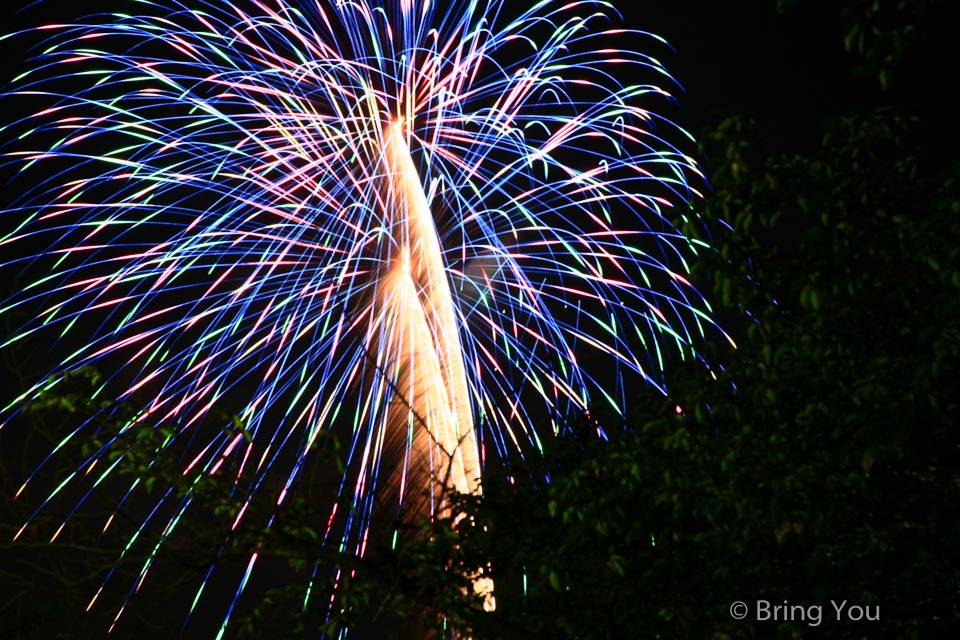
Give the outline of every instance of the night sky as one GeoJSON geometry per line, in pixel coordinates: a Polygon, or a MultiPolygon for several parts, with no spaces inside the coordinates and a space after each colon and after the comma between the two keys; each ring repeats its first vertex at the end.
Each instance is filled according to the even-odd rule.
{"type": "MultiPolygon", "coordinates": [[[[725,118],[736,114],[754,118],[772,150],[805,151],[816,145],[825,123],[867,107],[883,95],[922,116],[921,128],[927,142],[946,158],[953,155],[956,126],[951,126],[957,103],[944,97],[952,91],[956,73],[956,55],[950,45],[956,10],[943,4],[941,17],[933,21],[909,65],[910,72],[896,75],[891,90],[884,95],[875,76],[856,74],[857,60],[842,48],[847,23],[833,2],[796,0],[787,11],[788,20],[778,16],[774,0],[729,2],[615,0],[628,27],[657,33],[672,45],[648,52],[660,60],[683,88],[675,89],[676,103],[669,107],[671,120],[699,136],[725,118]]],[[[17,15],[17,0],[7,0],[0,9],[3,31],[59,20],[73,13],[76,5],[100,6],[93,2],[51,2],[17,15]]],[[[23,46],[9,42],[0,43],[0,80],[7,82],[25,69],[23,46]]],[[[20,452],[21,437],[0,433],[0,451],[5,468],[23,471],[22,458],[36,458],[39,451],[20,452]]],[[[0,522],[9,517],[13,510],[5,501],[11,496],[0,496],[0,522]]],[[[5,188],[1,201],[6,203],[16,195],[17,185],[5,188]]],[[[9,561],[11,552],[0,545],[0,565],[9,561]]],[[[15,274],[1,272],[0,283],[14,282],[15,274]]],[[[6,231],[15,221],[7,215],[0,225],[6,231]]],[[[16,485],[14,478],[4,477],[3,489],[16,485]]],[[[12,119],[10,111],[0,113],[4,125],[12,119]]],[[[173,620],[179,617],[183,607],[169,614],[173,620]]],[[[16,388],[8,381],[5,396],[16,388]]],[[[7,179],[10,171],[3,169],[0,178],[7,179]]],[[[7,143],[10,137],[4,133],[0,142],[7,143]]],[[[124,2],[111,2],[110,6],[124,6],[124,2]]]]}

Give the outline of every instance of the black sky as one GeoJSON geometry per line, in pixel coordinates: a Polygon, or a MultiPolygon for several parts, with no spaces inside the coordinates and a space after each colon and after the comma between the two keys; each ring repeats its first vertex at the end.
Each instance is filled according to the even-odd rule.
{"type": "MultiPolygon", "coordinates": [[[[955,139],[954,103],[949,97],[956,72],[951,30],[958,23],[947,18],[956,11],[943,3],[942,16],[930,22],[930,31],[923,38],[906,73],[896,77],[894,87],[884,95],[875,77],[854,75],[858,60],[843,49],[843,37],[847,24],[836,2],[796,0],[785,16],[778,16],[774,0],[711,2],[684,0],[645,2],[638,0],[614,0],[628,27],[653,32],[666,39],[672,47],[654,53],[682,86],[670,117],[694,134],[702,134],[722,119],[735,114],[754,117],[774,148],[799,151],[815,146],[825,123],[842,115],[857,112],[880,100],[892,101],[921,116],[930,145],[938,145],[945,158],[953,155],[950,139],[955,139]]],[[[78,2],[55,1],[17,15],[17,1],[11,0],[0,6],[0,30],[7,31],[76,15],[78,2]]],[[[8,41],[0,45],[0,82],[5,83],[25,68],[23,46],[8,41]]],[[[88,7],[123,6],[126,2],[90,2],[83,3],[88,7]]],[[[2,124],[9,123],[10,113],[1,111],[2,124]]],[[[0,228],[9,229],[10,219],[0,222],[0,228]]],[[[12,194],[6,191],[1,200],[7,202],[12,194]]],[[[2,457],[18,454],[5,449],[2,457]]]]}

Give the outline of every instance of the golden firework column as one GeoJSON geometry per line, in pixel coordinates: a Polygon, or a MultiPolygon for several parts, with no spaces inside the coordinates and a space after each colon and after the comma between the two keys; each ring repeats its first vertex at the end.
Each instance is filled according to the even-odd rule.
{"type": "MultiPolygon", "coordinates": [[[[442,498],[452,490],[464,493],[481,494],[479,452],[472,416],[464,362],[450,287],[445,275],[438,233],[400,124],[392,123],[384,129],[382,152],[383,196],[391,239],[387,268],[377,284],[375,316],[389,339],[379,341],[389,352],[374,354],[380,375],[386,376],[394,396],[389,406],[382,450],[406,452],[404,459],[395,463],[382,487],[388,495],[399,495],[405,514],[423,517],[452,515],[442,498]]],[[[484,596],[484,609],[494,609],[493,586],[491,579],[479,576],[474,579],[474,591],[484,596]]]]}

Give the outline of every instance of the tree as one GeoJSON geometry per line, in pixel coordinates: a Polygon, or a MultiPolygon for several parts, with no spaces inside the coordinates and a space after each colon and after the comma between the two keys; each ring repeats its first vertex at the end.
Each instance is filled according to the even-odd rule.
{"type": "Polygon", "coordinates": [[[934,637],[947,631],[958,616],[959,559],[953,540],[958,533],[958,402],[951,383],[960,376],[960,274],[958,270],[958,176],[921,172],[921,159],[909,154],[909,121],[887,109],[841,122],[810,156],[778,155],[751,162],[748,124],[734,119],[719,127],[712,142],[729,144],[708,214],[716,220],[733,220],[735,232],[713,238],[718,253],[699,264],[700,276],[729,313],[739,309],[756,320],[741,332],[724,372],[682,362],[673,369],[668,399],[645,393],[626,429],[611,432],[609,443],[576,429],[535,465],[533,477],[549,476],[552,482],[487,497],[495,554],[509,549],[493,565],[530,572],[529,597],[519,600],[516,615],[546,637],[627,638],[638,628],[650,637],[806,637],[934,637]],[[756,601],[822,607],[823,622],[814,630],[810,619],[757,620],[756,601]],[[878,622],[836,621],[830,600],[880,608],[878,622]],[[752,603],[748,621],[732,621],[728,607],[736,600],[752,603]]]}

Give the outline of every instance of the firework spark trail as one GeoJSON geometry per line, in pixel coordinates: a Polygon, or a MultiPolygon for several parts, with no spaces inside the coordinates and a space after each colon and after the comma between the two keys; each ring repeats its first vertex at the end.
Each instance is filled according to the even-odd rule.
{"type": "MultiPolygon", "coordinates": [[[[671,84],[656,59],[609,45],[620,37],[653,38],[611,26],[605,2],[540,3],[513,19],[504,18],[500,0],[454,3],[454,10],[409,1],[207,3],[158,0],[131,4],[137,13],[42,27],[52,38],[7,95],[45,103],[35,114],[4,129],[16,138],[5,160],[36,182],[4,216],[18,220],[0,240],[2,250],[50,245],[37,260],[47,270],[0,310],[41,309],[34,320],[4,344],[59,336],[64,355],[56,369],[6,407],[8,416],[46,391],[69,371],[95,363],[112,369],[97,393],[122,402],[144,392],[151,398],[123,432],[145,424],[172,428],[161,447],[181,450],[185,477],[230,473],[240,508],[234,531],[261,500],[281,505],[294,491],[319,433],[345,422],[353,435],[341,492],[357,508],[329,516],[341,522],[329,544],[361,554],[367,542],[375,495],[394,494],[394,507],[435,511],[436,478],[447,478],[457,490],[476,491],[484,458],[539,448],[538,414],[557,430],[565,416],[604,402],[621,412],[632,378],[656,385],[666,348],[695,358],[694,343],[712,323],[709,306],[683,275],[699,249],[667,221],[664,208],[689,205],[700,177],[694,162],[666,140],[686,134],[647,109],[670,96],[655,84],[622,84],[626,68],[671,84]],[[239,395],[250,399],[239,412],[249,436],[202,429],[213,408],[239,395]],[[586,361],[602,362],[612,375],[597,379],[586,361]],[[343,398],[358,398],[351,416],[343,398]]],[[[131,592],[139,588],[159,548],[187,514],[193,498],[166,493],[132,537],[128,550],[149,525],[163,532],[131,592]]],[[[40,508],[105,458],[120,436],[115,436],[58,485],[40,508]]],[[[96,430],[92,420],[67,435],[51,456],[96,430]]],[[[233,604],[257,567],[251,556],[233,604]]],[[[34,257],[7,261],[9,271],[34,263],[34,257]]],[[[135,480],[119,504],[139,489],[135,480]]]]}

